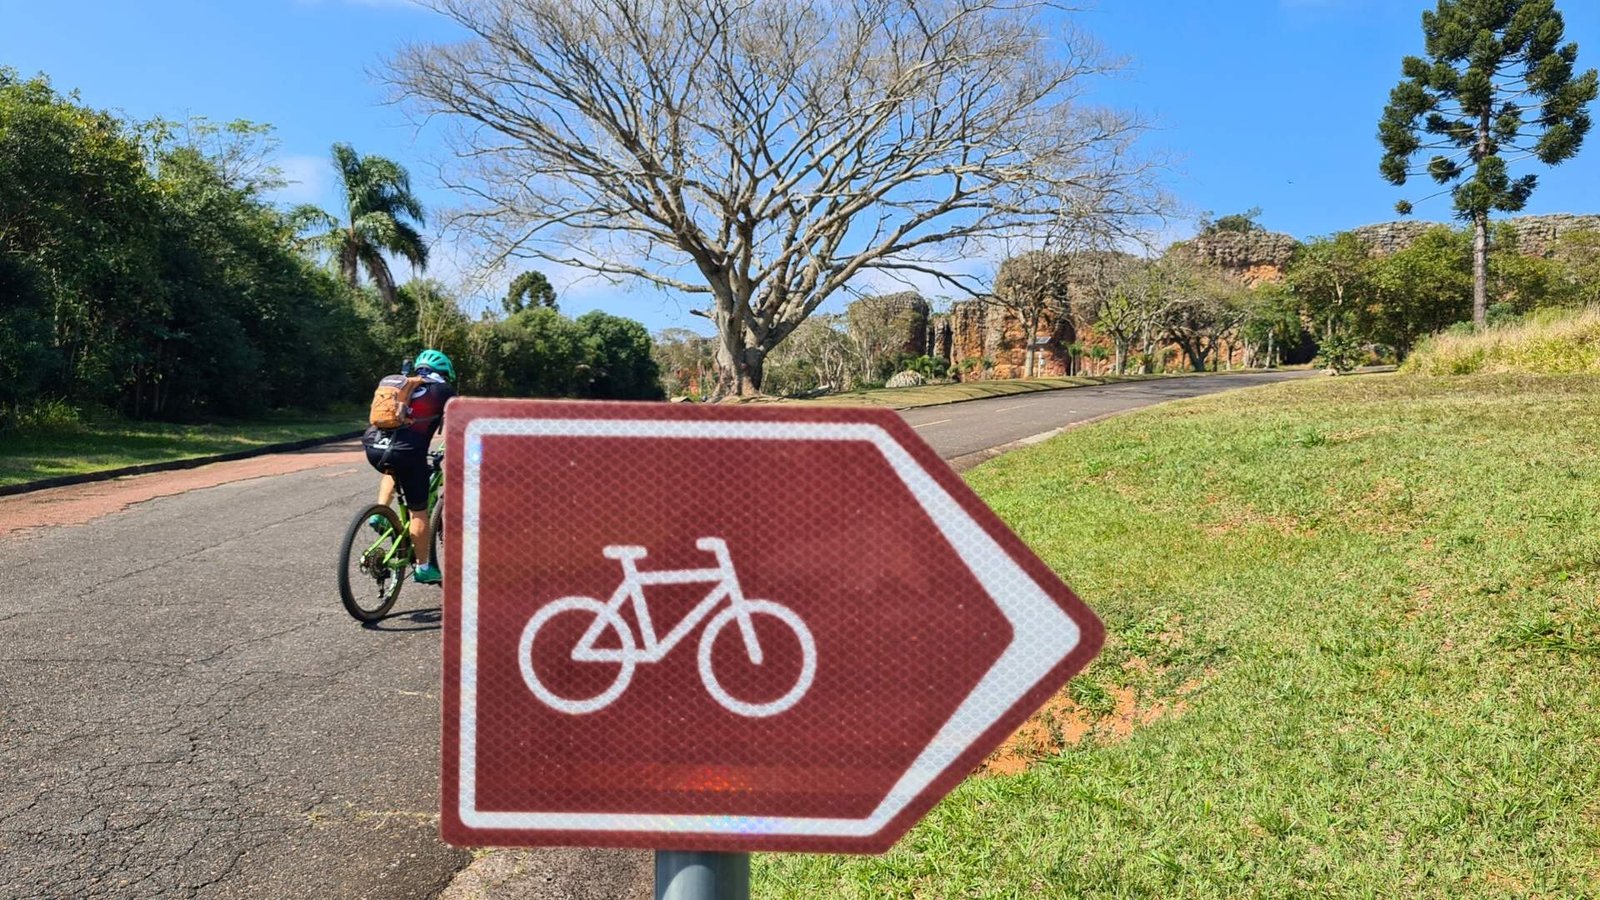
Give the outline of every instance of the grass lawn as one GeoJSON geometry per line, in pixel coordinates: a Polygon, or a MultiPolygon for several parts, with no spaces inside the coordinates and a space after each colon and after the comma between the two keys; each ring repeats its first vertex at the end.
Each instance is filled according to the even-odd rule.
{"type": "Polygon", "coordinates": [[[62,475],[70,475],[139,464],[245,450],[264,445],[355,431],[364,425],[364,410],[345,409],[338,412],[278,414],[254,422],[229,422],[195,425],[116,421],[63,426],[19,434],[6,434],[0,442],[0,485],[9,485],[62,475]]]}
{"type": "Polygon", "coordinates": [[[756,856],[756,895],[764,898],[1371,897],[1600,897],[1600,377],[1475,376],[1448,380],[1389,375],[1299,382],[1190,400],[1118,418],[995,460],[968,473],[969,482],[1105,619],[1110,634],[1105,652],[1068,690],[1058,708],[1091,726],[1081,738],[1021,749],[1037,761],[1023,774],[972,777],[885,857],[756,856]]]}

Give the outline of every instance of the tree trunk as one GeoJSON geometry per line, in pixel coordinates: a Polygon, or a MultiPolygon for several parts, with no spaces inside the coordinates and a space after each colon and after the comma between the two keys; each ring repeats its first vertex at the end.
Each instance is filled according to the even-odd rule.
{"type": "Polygon", "coordinates": [[[1473,276],[1474,280],[1473,293],[1473,321],[1476,328],[1481,329],[1487,325],[1487,262],[1488,240],[1488,217],[1486,213],[1474,213],[1473,276]]]}
{"type": "Polygon", "coordinates": [[[358,257],[354,247],[355,238],[352,234],[347,239],[346,245],[340,249],[340,267],[342,279],[353,292],[359,287],[359,278],[358,257]]]}

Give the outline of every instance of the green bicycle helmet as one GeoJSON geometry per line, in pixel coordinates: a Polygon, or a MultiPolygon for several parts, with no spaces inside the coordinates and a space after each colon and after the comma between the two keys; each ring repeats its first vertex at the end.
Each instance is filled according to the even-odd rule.
{"type": "Polygon", "coordinates": [[[426,368],[443,374],[447,380],[453,383],[456,377],[453,364],[447,355],[437,349],[426,349],[417,356],[414,364],[417,369],[426,368]]]}

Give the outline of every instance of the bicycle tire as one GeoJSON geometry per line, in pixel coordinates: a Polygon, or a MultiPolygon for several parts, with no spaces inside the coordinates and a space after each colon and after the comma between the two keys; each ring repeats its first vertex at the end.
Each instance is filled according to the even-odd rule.
{"type": "Polygon", "coordinates": [[[389,506],[375,504],[364,509],[354,517],[346,531],[338,559],[338,580],[342,602],[347,613],[360,622],[371,623],[384,617],[394,606],[405,580],[404,567],[398,569],[384,566],[380,572],[375,560],[370,562],[352,554],[381,551],[387,557],[396,543],[405,545],[395,552],[410,566],[411,556],[409,534],[396,512],[389,506]],[[367,525],[368,519],[375,515],[384,518],[389,524],[389,530],[378,537],[367,525]],[[357,583],[363,590],[376,588],[375,603],[366,606],[358,599],[357,583]],[[352,581],[352,573],[362,577],[352,581]]]}
{"type": "Polygon", "coordinates": [[[430,559],[433,565],[443,572],[445,565],[445,559],[443,553],[448,547],[445,537],[444,528],[445,523],[443,498],[441,494],[430,516],[430,539],[429,543],[430,559]]]}

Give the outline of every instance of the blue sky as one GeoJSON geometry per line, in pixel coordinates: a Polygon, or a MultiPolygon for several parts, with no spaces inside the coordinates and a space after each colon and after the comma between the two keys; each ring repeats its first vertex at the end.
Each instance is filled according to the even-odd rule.
{"type": "MultiPolygon", "coordinates": [[[[1420,13],[1432,0],[1102,0],[1077,20],[1129,66],[1095,93],[1100,102],[1137,111],[1155,122],[1146,146],[1174,157],[1168,186],[1191,213],[1171,228],[1174,237],[1185,236],[1199,211],[1226,213],[1261,206],[1263,225],[1303,237],[1393,218],[1392,204],[1404,195],[1377,175],[1376,122],[1405,54],[1421,52],[1420,13]]],[[[387,155],[408,164],[431,207],[449,207],[454,199],[436,186],[434,172],[444,152],[436,129],[415,127],[370,74],[386,55],[408,41],[450,40],[454,32],[441,18],[399,0],[147,0],[143,2],[0,0],[0,65],[49,74],[58,89],[80,91],[84,102],[137,117],[202,115],[219,120],[245,118],[276,125],[284,170],[298,181],[280,199],[335,207],[326,150],[333,141],[350,141],[359,151],[387,155]]],[[[642,320],[650,327],[701,326],[680,301],[648,289],[626,290],[589,282],[564,293],[562,309],[575,314],[597,306],[642,320]]],[[[1600,135],[1593,135],[1582,156],[1554,170],[1540,170],[1542,184],[1528,212],[1600,212],[1600,135]]],[[[1559,0],[1584,67],[1600,66],[1600,1],[1559,0]]],[[[1418,206],[1419,218],[1448,219],[1448,197],[1418,206]]],[[[470,263],[446,252],[439,267],[448,278],[470,263]]]]}

